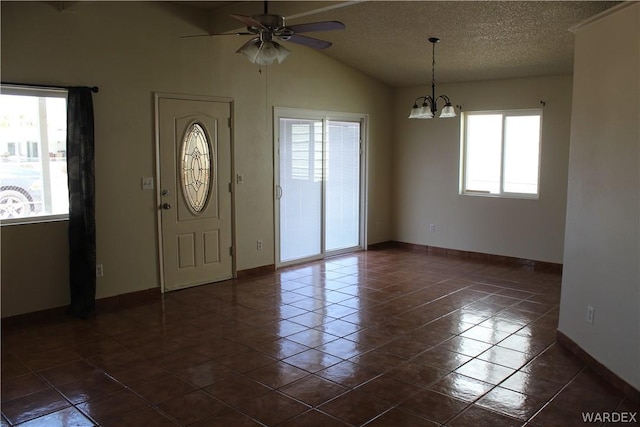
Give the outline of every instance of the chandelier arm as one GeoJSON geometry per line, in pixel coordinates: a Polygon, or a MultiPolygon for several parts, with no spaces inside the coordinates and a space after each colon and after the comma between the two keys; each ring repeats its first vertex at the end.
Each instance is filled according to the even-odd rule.
{"type": "Polygon", "coordinates": [[[434,100],[433,96],[425,96],[425,100],[424,103],[427,104],[427,103],[432,107],[435,103],[435,98],[434,100]]]}
{"type": "Polygon", "coordinates": [[[451,102],[449,98],[445,95],[441,95],[437,97],[436,102],[438,99],[442,99],[444,100],[446,104],[451,104],[451,102]]]}
{"type": "Polygon", "coordinates": [[[421,96],[417,98],[416,98],[414,102],[414,107],[412,108],[417,108],[418,106],[418,101],[422,99],[423,99],[425,103],[428,97],[426,96],[421,96]]]}

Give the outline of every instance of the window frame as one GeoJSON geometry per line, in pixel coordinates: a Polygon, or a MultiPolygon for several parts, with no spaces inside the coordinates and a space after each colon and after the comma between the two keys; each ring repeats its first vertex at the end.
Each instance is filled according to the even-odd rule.
{"type": "MultiPolygon", "coordinates": [[[[25,96],[40,97],[61,98],[65,98],[65,106],[68,101],[68,90],[63,88],[45,88],[30,86],[25,86],[14,84],[0,84],[0,94],[5,95],[12,95],[25,96]]],[[[51,214],[28,216],[16,218],[0,219],[0,227],[18,225],[34,224],[69,220],[69,213],[67,209],[67,213],[57,214],[51,214]]],[[[44,156],[43,154],[40,161],[43,162],[44,156]]]]}
{"type": "Polygon", "coordinates": [[[504,198],[538,200],[540,197],[540,181],[542,152],[543,108],[531,108],[529,109],[489,110],[479,111],[469,111],[461,113],[460,164],[459,194],[466,196],[497,198],[504,198]],[[500,148],[500,166],[499,193],[493,193],[480,190],[470,190],[466,188],[466,180],[468,152],[467,147],[467,136],[468,116],[478,116],[479,115],[502,115],[501,139],[500,148]],[[509,192],[504,190],[505,160],[505,147],[506,143],[505,132],[505,123],[507,117],[529,116],[538,115],[540,122],[539,126],[537,158],[537,172],[536,193],[529,193],[509,192]]]}

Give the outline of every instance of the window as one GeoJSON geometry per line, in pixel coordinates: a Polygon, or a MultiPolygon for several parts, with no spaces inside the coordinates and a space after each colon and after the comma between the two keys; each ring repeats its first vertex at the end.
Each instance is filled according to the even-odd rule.
{"type": "Polygon", "coordinates": [[[198,213],[202,211],[208,199],[210,192],[210,188],[215,184],[211,182],[211,178],[216,176],[215,170],[212,174],[211,165],[212,156],[209,149],[210,145],[208,137],[202,125],[198,123],[193,123],[187,130],[182,143],[182,153],[181,158],[183,193],[187,201],[187,205],[191,208],[194,213],[198,213]]]}
{"type": "Polygon", "coordinates": [[[3,86],[0,96],[0,218],[3,224],[31,222],[55,219],[64,219],[68,217],[68,197],[66,147],[66,90],[33,89],[29,88],[3,86]]]}
{"type": "Polygon", "coordinates": [[[283,119],[283,124],[285,124],[287,133],[290,137],[292,143],[290,151],[292,167],[290,171],[292,179],[305,180],[311,180],[318,183],[322,178],[322,153],[323,129],[322,122],[310,120],[283,119]]]}
{"type": "Polygon", "coordinates": [[[461,194],[527,198],[537,198],[539,193],[540,138],[542,114],[542,110],[517,110],[513,111],[473,112],[463,113],[461,194]]]}

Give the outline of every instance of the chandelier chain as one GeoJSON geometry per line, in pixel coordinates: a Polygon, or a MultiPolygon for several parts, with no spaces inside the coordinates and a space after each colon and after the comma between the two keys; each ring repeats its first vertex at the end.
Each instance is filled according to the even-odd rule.
{"type": "Polygon", "coordinates": [[[435,76],[435,63],[436,65],[435,58],[435,43],[432,43],[432,85],[436,86],[435,85],[436,83],[435,76]]]}

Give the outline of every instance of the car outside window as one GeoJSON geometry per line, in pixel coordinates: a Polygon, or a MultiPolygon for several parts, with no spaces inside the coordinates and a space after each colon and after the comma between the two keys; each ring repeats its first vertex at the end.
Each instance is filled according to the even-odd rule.
{"type": "Polygon", "coordinates": [[[14,86],[2,86],[0,93],[0,219],[3,225],[10,224],[61,219],[68,218],[68,201],[66,143],[66,90],[37,89],[14,86]]]}

